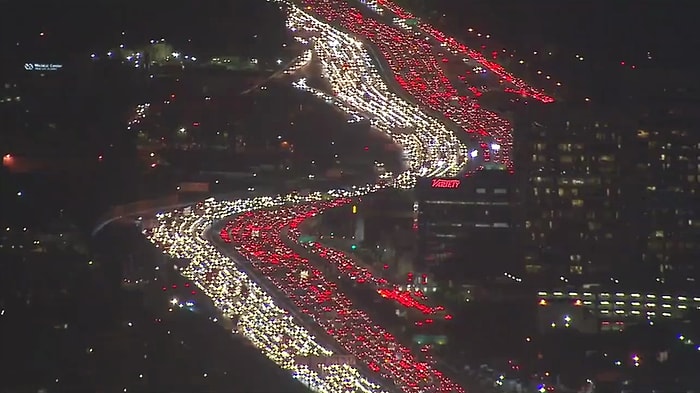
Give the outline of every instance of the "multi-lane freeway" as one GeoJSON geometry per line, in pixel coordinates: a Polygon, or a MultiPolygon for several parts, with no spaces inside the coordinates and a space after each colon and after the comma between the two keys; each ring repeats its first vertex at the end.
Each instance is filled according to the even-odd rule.
{"type": "Polygon", "coordinates": [[[549,98],[425,23],[409,26],[405,20],[414,18],[387,0],[343,1],[301,0],[277,2],[287,8],[287,25],[292,34],[307,49],[280,74],[298,88],[307,91],[345,113],[349,122],[364,120],[402,146],[407,168],[384,183],[349,187],[345,190],[221,201],[209,199],[188,210],[176,210],[158,215],[158,225],[143,232],[166,254],[191,261],[181,272],[211,298],[224,317],[237,321],[237,331],[273,361],[316,392],[464,392],[464,388],[429,353],[413,352],[360,308],[342,288],[338,279],[349,279],[406,308],[423,315],[427,324],[435,318],[451,319],[440,306],[432,305],[423,294],[400,291],[395,283],[391,283],[337,251],[314,245],[300,245],[298,225],[304,220],[384,187],[412,187],[419,176],[454,176],[480,167],[476,163],[495,161],[512,170],[510,155],[512,140],[510,124],[495,113],[481,108],[476,100],[460,94],[443,69],[443,63],[458,60],[469,66],[479,64],[502,80],[508,89],[518,89],[524,94],[547,103],[549,98]],[[312,75],[313,68],[321,69],[321,75],[312,75]]]}

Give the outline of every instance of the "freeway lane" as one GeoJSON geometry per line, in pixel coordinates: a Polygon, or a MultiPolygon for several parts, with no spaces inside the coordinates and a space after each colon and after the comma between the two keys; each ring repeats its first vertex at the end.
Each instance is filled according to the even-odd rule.
{"type": "MultiPolygon", "coordinates": [[[[371,114],[371,125],[387,135],[404,148],[404,154],[409,164],[409,171],[399,176],[398,182],[400,187],[411,187],[413,176],[454,176],[465,166],[469,151],[441,121],[428,115],[421,109],[392,92],[378,73],[369,53],[361,42],[317,20],[294,5],[289,5],[288,27],[296,34],[298,39],[306,40],[299,36],[313,36],[313,47],[315,58],[321,63],[324,80],[331,86],[333,99],[342,102],[345,107],[355,112],[371,114]]],[[[306,89],[305,83],[295,83],[296,86],[325,98],[313,91],[306,89]]],[[[348,110],[349,117],[355,115],[348,110]]]]}
{"type": "MultiPolygon", "coordinates": [[[[402,99],[406,102],[416,105],[420,105],[416,98],[403,89],[394,77],[390,66],[385,58],[379,53],[377,49],[369,40],[364,37],[355,37],[362,43],[370,56],[370,60],[375,67],[385,83],[389,86],[391,91],[398,95],[402,99]]],[[[468,138],[464,138],[461,131],[461,127],[454,121],[438,111],[428,107],[424,107],[423,110],[429,115],[439,120],[443,123],[447,125],[450,130],[460,130],[456,135],[464,144],[474,144],[474,142],[468,138]]],[[[336,29],[345,33],[352,36],[352,32],[337,24],[336,29]]],[[[309,10],[309,13],[314,14],[313,9],[309,10]]]]}
{"type": "MultiPolygon", "coordinates": [[[[139,216],[152,216],[159,212],[172,211],[196,204],[201,198],[188,198],[184,200],[180,199],[179,195],[173,195],[174,198],[168,197],[155,200],[143,200],[130,203],[126,205],[112,207],[109,212],[98,219],[90,235],[95,236],[110,223],[123,219],[135,219],[139,216]],[[174,204],[171,200],[177,201],[174,204]],[[130,207],[135,205],[135,209],[130,207]]],[[[227,200],[233,200],[257,196],[257,194],[249,191],[234,191],[210,195],[209,198],[227,200]]]]}
{"type": "MultiPolygon", "coordinates": [[[[391,0],[377,0],[377,5],[387,10],[391,13],[400,18],[406,20],[416,20],[419,30],[428,35],[444,46],[456,53],[467,56],[470,60],[478,63],[495,74],[506,82],[513,85],[518,93],[535,99],[543,103],[550,103],[554,102],[554,98],[531,86],[521,79],[516,77],[507,71],[500,65],[494,62],[487,60],[481,52],[470,48],[458,41],[453,37],[449,36],[430,25],[420,20],[410,13],[396,4],[391,0]]],[[[371,9],[375,7],[367,7],[371,9]]]]}
{"type": "MultiPolygon", "coordinates": [[[[439,319],[452,320],[452,316],[440,305],[430,305],[429,299],[420,291],[399,291],[399,282],[391,282],[383,278],[381,273],[373,272],[369,266],[339,250],[331,248],[318,242],[306,243],[299,242],[302,235],[301,228],[306,220],[317,219],[318,215],[300,222],[293,222],[282,229],[281,234],[282,241],[301,255],[306,258],[330,276],[338,275],[339,284],[343,282],[348,283],[348,290],[350,294],[357,294],[364,298],[366,304],[371,298],[371,293],[376,298],[387,291],[398,294],[398,297],[381,296],[388,300],[393,299],[391,310],[368,310],[374,317],[385,318],[392,318],[396,309],[403,309],[417,321],[423,319],[424,325],[431,324],[439,319]],[[386,311],[388,315],[380,315],[386,311]]],[[[430,349],[423,347],[420,354],[425,357],[426,361],[450,372],[449,376],[472,392],[492,392],[496,390],[486,386],[476,377],[460,371],[452,366],[451,362],[436,355],[432,355],[430,349]]],[[[403,343],[409,342],[411,337],[404,337],[403,343]]],[[[404,319],[401,324],[410,323],[404,319]]],[[[461,364],[460,360],[455,364],[461,364]]],[[[318,213],[323,214],[325,210],[318,213]]]]}
{"type": "Polygon", "coordinates": [[[245,259],[249,260],[258,275],[262,275],[268,279],[305,314],[309,315],[346,350],[376,373],[391,380],[404,392],[464,392],[462,388],[428,362],[420,360],[410,349],[400,344],[394,336],[370,318],[365,311],[358,309],[343,290],[326,274],[318,269],[281,241],[280,233],[285,227],[296,224],[324,210],[350,201],[345,198],[338,200],[283,206],[274,210],[259,210],[238,216],[226,224],[221,235],[236,246],[245,259]]]}
{"type": "Polygon", "coordinates": [[[457,123],[462,130],[478,141],[481,149],[481,156],[487,161],[495,161],[512,169],[510,150],[512,146],[512,128],[509,122],[496,114],[481,107],[475,100],[459,95],[445,74],[442,64],[436,57],[429,37],[422,38],[401,29],[382,23],[375,19],[366,17],[357,9],[352,7],[345,1],[317,0],[299,0],[305,7],[326,22],[347,29],[354,36],[368,40],[375,46],[390,66],[393,76],[401,87],[425,107],[443,114],[457,123]]]}
{"type": "MultiPolygon", "coordinates": [[[[295,318],[329,349],[335,354],[349,354],[348,351],[340,347],[333,337],[332,337],[317,324],[312,317],[299,311],[298,307],[293,304],[287,296],[266,277],[259,274],[248,260],[238,251],[223,241],[220,234],[229,221],[236,218],[236,216],[232,216],[216,222],[205,230],[204,238],[216,245],[221,252],[229,257],[235,262],[236,266],[242,270],[276,300],[279,305],[290,312],[295,318]]],[[[391,382],[382,378],[378,378],[386,388],[394,385],[391,382]]],[[[367,374],[371,374],[370,370],[363,366],[359,367],[367,374]]]]}
{"type": "MultiPolygon", "coordinates": [[[[233,201],[208,201],[191,213],[171,212],[159,216],[159,224],[146,235],[172,257],[187,258],[192,262],[181,272],[199,287],[225,315],[238,318],[240,332],[271,359],[316,391],[394,391],[394,386],[385,383],[383,388],[373,382],[379,374],[393,380],[403,392],[463,392],[462,388],[429,364],[418,360],[408,349],[398,344],[393,336],[355,307],[336,285],[281,241],[281,229],[322,207],[323,195],[315,194],[307,197],[295,196],[244,199],[233,201]],[[353,354],[371,370],[338,364],[327,366],[320,372],[298,362],[299,357],[325,357],[342,352],[339,346],[353,354]],[[212,241],[211,223],[233,215],[232,224],[227,222],[223,248],[234,246],[235,253],[222,254],[218,249],[223,245],[212,241]],[[322,334],[315,324],[320,324],[326,332],[322,334]]],[[[416,176],[453,176],[460,172],[474,152],[461,142],[444,122],[394,92],[388,87],[363,43],[319,20],[290,3],[287,25],[293,31],[312,36],[313,55],[321,64],[324,78],[332,88],[331,98],[296,81],[295,86],[313,93],[352,116],[358,113],[370,113],[372,126],[385,133],[403,147],[410,170],[397,176],[394,187],[411,187],[416,176]]],[[[394,73],[404,72],[398,83],[413,90],[416,100],[456,121],[451,89],[440,74],[432,52],[415,59],[417,53],[407,53],[407,45],[384,46],[374,41],[394,73]]],[[[490,114],[471,104],[460,121],[471,122],[481,128],[472,130],[477,137],[488,137],[487,129],[496,123],[495,140],[505,147],[502,152],[482,140],[479,147],[484,158],[492,151],[495,158],[508,156],[509,131],[490,114]]],[[[348,30],[364,34],[368,39],[380,32],[390,42],[409,39],[401,32],[360,16],[358,25],[372,25],[371,31],[352,23],[344,25],[348,30]]],[[[336,192],[337,197],[356,197],[378,189],[371,187],[351,193],[336,192]]],[[[331,7],[336,17],[359,17],[356,13],[339,14],[331,7]]],[[[423,48],[422,44],[412,41],[412,48],[423,48]]],[[[308,64],[308,56],[304,55],[299,64],[308,64]]],[[[314,0],[314,4],[328,6],[326,2],[314,0]]]]}
{"type": "Polygon", "coordinates": [[[144,232],[151,241],[165,253],[175,258],[188,258],[190,263],[178,271],[201,290],[226,317],[238,321],[238,331],[269,358],[313,390],[321,392],[351,391],[364,392],[381,392],[394,390],[382,388],[365,377],[353,365],[333,364],[324,366],[320,369],[296,361],[300,357],[327,357],[333,355],[332,351],[319,343],[319,338],[300,325],[288,311],[278,305],[257,282],[240,270],[237,263],[219,252],[217,248],[203,236],[212,223],[225,217],[248,211],[269,208],[291,203],[301,203],[313,200],[322,200],[325,196],[319,192],[306,197],[293,196],[252,198],[230,202],[226,201],[208,201],[198,204],[190,211],[171,212],[158,215],[158,225],[144,232]]]}

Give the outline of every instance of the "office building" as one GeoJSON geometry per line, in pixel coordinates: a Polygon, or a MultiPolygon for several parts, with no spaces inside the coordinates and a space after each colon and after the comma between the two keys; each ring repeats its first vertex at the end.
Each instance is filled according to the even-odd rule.
{"type": "Polygon", "coordinates": [[[431,178],[419,180],[416,189],[417,202],[418,258],[418,265],[423,266],[440,281],[458,284],[489,277],[503,276],[505,272],[516,273],[518,264],[513,208],[515,199],[513,175],[502,169],[486,169],[466,178],[431,178]]]}
{"type": "Polygon", "coordinates": [[[628,149],[635,152],[635,177],[631,179],[638,187],[636,191],[644,223],[639,228],[637,259],[638,263],[637,270],[661,283],[692,286],[697,284],[700,256],[700,136],[692,126],[700,120],[697,110],[698,91],[683,89],[666,93],[653,97],[647,109],[642,111],[639,126],[628,144],[628,149]]]}
{"type": "Polygon", "coordinates": [[[700,296],[696,293],[666,291],[661,293],[654,291],[614,291],[595,285],[586,285],[576,289],[557,289],[550,291],[539,291],[537,299],[539,310],[539,319],[543,327],[562,328],[572,327],[578,329],[581,322],[585,322],[587,326],[585,330],[589,331],[590,315],[594,316],[598,321],[598,327],[600,331],[622,330],[627,326],[642,323],[686,318],[691,314],[700,311],[700,296]],[[574,319],[575,314],[580,317],[574,319]]]}
{"type": "Polygon", "coordinates": [[[625,246],[631,243],[629,228],[633,226],[624,196],[621,148],[625,128],[600,121],[591,121],[588,113],[582,113],[577,117],[568,115],[565,120],[560,115],[545,124],[534,122],[520,126],[516,135],[518,161],[516,174],[519,179],[523,204],[522,213],[523,227],[522,236],[524,257],[523,264],[527,273],[551,277],[585,276],[608,277],[619,267],[630,264],[631,253],[625,246]]]}

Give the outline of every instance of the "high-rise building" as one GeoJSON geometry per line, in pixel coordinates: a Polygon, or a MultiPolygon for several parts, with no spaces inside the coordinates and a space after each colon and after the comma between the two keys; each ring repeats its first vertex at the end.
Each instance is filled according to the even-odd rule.
{"type": "Polygon", "coordinates": [[[637,269],[661,283],[673,283],[677,285],[682,282],[694,283],[700,268],[700,135],[692,128],[700,119],[696,106],[698,91],[684,89],[680,91],[666,92],[653,100],[648,110],[642,110],[639,127],[628,143],[628,149],[635,152],[635,176],[632,180],[636,183],[643,224],[639,228],[638,238],[637,269]]]}
{"type": "Polygon", "coordinates": [[[517,255],[515,221],[513,216],[515,196],[514,187],[514,176],[504,170],[495,168],[482,170],[469,178],[431,178],[419,180],[416,190],[418,207],[418,264],[424,266],[442,282],[462,283],[482,278],[501,277],[506,273],[516,275],[519,259],[517,255]]]}
{"type": "Polygon", "coordinates": [[[638,97],[617,113],[602,114],[584,110],[577,111],[559,110],[558,114],[537,114],[530,119],[546,119],[539,122],[531,121],[516,127],[517,171],[523,202],[523,224],[524,264],[527,272],[549,273],[554,279],[578,277],[587,282],[624,281],[629,285],[645,288],[655,283],[696,283],[700,253],[700,136],[691,129],[700,119],[695,108],[697,89],[658,89],[658,93],[638,97]]]}
{"type": "Polygon", "coordinates": [[[516,134],[516,146],[518,150],[517,175],[519,179],[523,204],[522,210],[524,266],[527,273],[541,273],[545,276],[562,277],[581,275],[601,277],[610,276],[616,267],[628,264],[631,255],[624,245],[630,244],[629,233],[630,222],[623,195],[621,146],[623,142],[624,127],[614,126],[603,121],[591,121],[589,115],[584,113],[580,116],[560,116],[543,124],[536,122],[518,127],[516,134]]]}

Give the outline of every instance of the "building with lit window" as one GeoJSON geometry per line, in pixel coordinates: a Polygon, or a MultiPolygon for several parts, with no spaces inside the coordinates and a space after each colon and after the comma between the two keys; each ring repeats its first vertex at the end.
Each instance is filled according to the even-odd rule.
{"type": "Polygon", "coordinates": [[[503,276],[506,271],[516,275],[518,262],[513,211],[515,197],[513,176],[503,169],[485,169],[468,178],[431,178],[419,180],[416,190],[417,204],[418,254],[418,266],[423,266],[441,282],[463,283],[481,278],[503,276]]]}
{"type": "Polygon", "coordinates": [[[685,86],[679,89],[661,88],[636,98],[618,113],[603,114],[585,109],[572,111],[552,106],[524,120],[516,127],[515,140],[518,183],[523,200],[523,265],[528,273],[541,273],[541,277],[576,279],[580,282],[609,282],[623,277],[624,284],[647,288],[654,283],[693,284],[699,278],[697,264],[700,259],[700,142],[700,135],[691,129],[700,119],[695,105],[700,90],[685,86]]]}
{"type": "Polygon", "coordinates": [[[561,328],[568,327],[577,328],[579,322],[586,323],[586,330],[590,332],[590,315],[597,317],[599,331],[621,330],[627,325],[645,323],[649,321],[679,319],[686,317],[690,313],[700,311],[700,294],[640,291],[633,292],[611,291],[595,286],[585,286],[577,290],[566,289],[538,292],[539,319],[541,327],[561,328]],[[562,320],[568,316],[569,321],[562,320]]]}
{"type": "Polygon", "coordinates": [[[658,97],[649,105],[650,109],[642,112],[639,128],[627,145],[637,154],[634,182],[639,185],[638,193],[644,219],[639,231],[638,271],[644,271],[646,276],[655,277],[657,282],[678,285],[682,283],[694,283],[698,277],[700,254],[700,136],[692,127],[700,122],[700,115],[697,111],[697,98],[699,93],[684,89],[673,93],[673,99],[664,96],[658,97]]]}
{"type": "Polygon", "coordinates": [[[629,218],[632,213],[626,209],[623,185],[623,160],[621,149],[625,128],[600,121],[590,121],[588,113],[578,116],[557,116],[545,124],[534,122],[522,125],[516,135],[518,177],[523,203],[523,262],[526,272],[552,277],[585,275],[607,277],[620,266],[628,265],[632,256],[625,247],[632,241],[629,229],[633,225],[629,218]]]}

